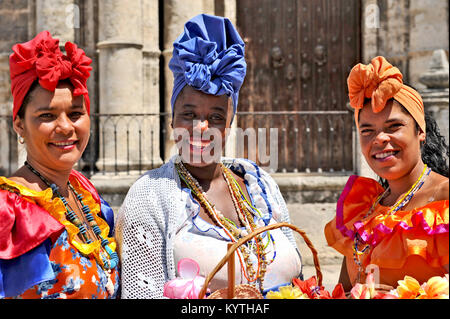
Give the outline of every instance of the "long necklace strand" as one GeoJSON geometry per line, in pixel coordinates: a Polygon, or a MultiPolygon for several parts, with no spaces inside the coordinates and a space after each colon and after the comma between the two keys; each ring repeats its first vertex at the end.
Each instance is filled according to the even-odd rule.
{"type": "MultiPolygon", "coordinates": [[[[425,164],[422,172],[420,176],[406,193],[398,200],[396,202],[383,217],[383,220],[385,220],[390,216],[394,214],[403,207],[407,205],[412,198],[422,186],[432,170],[425,164]]],[[[365,245],[363,249],[359,250],[360,235],[356,231],[355,235],[353,247],[353,258],[358,267],[358,272],[357,281],[359,282],[361,272],[363,271],[362,263],[359,257],[369,250],[370,245],[365,245]]],[[[389,193],[389,186],[382,194],[378,196],[367,213],[365,215],[363,218],[364,219],[373,213],[374,210],[385,196],[389,193]]]]}
{"type": "MultiPolygon", "coordinates": [[[[100,251],[100,259],[99,261],[102,267],[107,270],[113,269],[118,265],[119,261],[118,254],[110,248],[109,241],[101,236],[101,230],[95,221],[90,209],[89,206],[85,205],[83,201],[83,196],[75,191],[69,180],[68,183],[69,190],[75,195],[74,197],[78,200],[81,206],[81,209],[89,225],[100,242],[107,255],[100,251]]],[[[63,203],[66,210],[66,218],[78,228],[85,243],[91,244],[92,240],[88,236],[87,232],[88,230],[84,223],[80,220],[65,198],[61,194],[57,185],[49,181],[43,176],[26,161],[25,160],[25,165],[28,169],[42,180],[47,186],[51,188],[54,194],[56,194],[63,203]]]]}
{"type": "MultiPolygon", "coordinates": [[[[198,183],[190,174],[182,164],[175,164],[180,177],[192,191],[197,198],[203,206],[206,212],[213,222],[222,229],[230,239],[231,241],[236,242],[239,237],[239,230],[235,226],[233,222],[223,216],[220,212],[216,211],[214,207],[204,195],[204,193],[201,187],[198,183]],[[219,217],[222,215],[222,218],[219,217]]],[[[248,268],[248,262],[249,254],[244,250],[245,246],[241,246],[237,252],[243,273],[246,279],[250,282],[256,281],[256,277],[252,279],[246,273],[243,261],[242,262],[243,257],[248,268]]],[[[248,269],[248,271],[251,277],[253,269],[248,269]]]]}
{"type": "MultiPolygon", "coordinates": [[[[210,203],[198,182],[184,166],[181,162],[175,164],[180,177],[193,192],[203,206],[208,215],[215,224],[222,228],[232,241],[235,242],[257,227],[253,220],[252,212],[245,205],[241,205],[242,199],[240,199],[242,194],[237,191],[233,181],[230,181],[230,173],[222,163],[221,166],[224,178],[226,181],[239,219],[246,229],[245,231],[240,230],[232,221],[225,217],[210,203]]],[[[250,249],[245,245],[241,246],[238,255],[243,271],[243,273],[248,282],[254,282],[259,279],[261,289],[263,289],[263,278],[268,263],[265,257],[264,248],[262,244],[262,239],[259,234],[255,239],[256,253],[258,261],[257,271],[255,272],[249,260],[249,253],[250,249]],[[246,267],[244,267],[240,254],[242,254],[246,267]]]]}
{"type": "MultiPolygon", "coordinates": [[[[229,188],[230,193],[238,216],[241,215],[241,219],[248,230],[248,232],[253,232],[257,228],[254,221],[254,217],[242,199],[243,194],[237,188],[235,182],[237,183],[228,169],[221,164],[223,174],[229,188]]],[[[258,262],[257,275],[260,279],[261,285],[263,285],[264,277],[266,270],[267,262],[261,236],[256,236],[255,238],[257,257],[258,255],[258,262]]]]}

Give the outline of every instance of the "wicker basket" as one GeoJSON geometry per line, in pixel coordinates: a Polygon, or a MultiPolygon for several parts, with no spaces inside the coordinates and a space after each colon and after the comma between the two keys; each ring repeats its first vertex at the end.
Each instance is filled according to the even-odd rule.
{"type": "MultiPolygon", "coordinates": [[[[239,285],[237,291],[234,284],[234,255],[236,250],[242,245],[257,235],[266,231],[283,227],[288,227],[301,235],[307,245],[310,249],[312,253],[319,286],[322,286],[322,274],[316,250],[304,231],[293,225],[285,222],[281,223],[278,223],[259,228],[254,231],[233,244],[230,244],[227,253],[206,278],[198,297],[200,299],[204,298],[209,283],[219,270],[227,263],[229,264],[228,281],[228,288],[220,289],[220,291],[215,292],[208,297],[212,299],[217,298],[223,298],[226,294],[228,298],[243,298],[252,294],[251,290],[253,289],[259,292],[255,287],[248,285],[239,285]],[[239,292],[245,292],[242,294],[239,292]]],[[[254,297],[258,299],[258,296],[254,297]]]]}

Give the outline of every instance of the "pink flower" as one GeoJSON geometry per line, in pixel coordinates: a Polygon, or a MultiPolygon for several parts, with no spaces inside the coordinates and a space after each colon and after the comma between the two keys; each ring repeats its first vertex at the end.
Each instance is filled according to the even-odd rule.
{"type": "Polygon", "coordinates": [[[194,260],[187,258],[183,258],[178,263],[178,272],[181,278],[176,278],[165,283],[164,287],[163,296],[173,299],[197,299],[203,285],[205,281],[205,277],[198,276],[199,272],[199,266],[194,260]]]}
{"type": "Polygon", "coordinates": [[[394,294],[382,293],[377,291],[373,273],[369,273],[366,278],[366,283],[364,284],[357,283],[351,290],[351,295],[353,299],[397,299],[397,296],[393,295],[394,294]]]}

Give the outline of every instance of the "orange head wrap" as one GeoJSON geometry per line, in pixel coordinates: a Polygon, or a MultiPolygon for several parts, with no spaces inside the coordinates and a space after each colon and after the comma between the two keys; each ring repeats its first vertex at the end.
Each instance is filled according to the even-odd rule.
{"type": "Polygon", "coordinates": [[[353,67],[348,77],[347,81],[349,93],[350,104],[355,110],[355,122],[358,127],[358,117],[360,109],[363,107],[365,98],[371,99],[371,104],[373,112],[377,113],[383,110],[388,100],[393,98],[404,106],[425,133],[426,131],[423,101],[419,93],[411,87],[404,85],[402,79],[403,77],[399,69],[393,66],[381,55],[372,59],[371,64],[365,65],[360,63],[353,67]]]}

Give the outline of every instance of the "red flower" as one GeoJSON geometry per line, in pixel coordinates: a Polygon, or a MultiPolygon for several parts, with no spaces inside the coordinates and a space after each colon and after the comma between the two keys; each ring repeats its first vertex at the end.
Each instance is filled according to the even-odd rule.
{"type": "Polygon", "coordinates": [[[304,281],[297,278],[292,279],[293,284],[299,288],[303,293],[307,294],[310,299],[346,299],[344,290],[341,283],[336,285],[331,295],[323,286],[318,286],[316,277],[314,275],[308,279],[304,281]]]}

